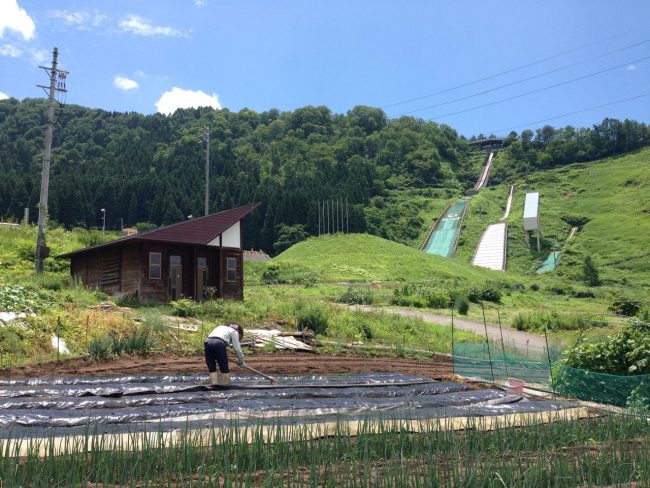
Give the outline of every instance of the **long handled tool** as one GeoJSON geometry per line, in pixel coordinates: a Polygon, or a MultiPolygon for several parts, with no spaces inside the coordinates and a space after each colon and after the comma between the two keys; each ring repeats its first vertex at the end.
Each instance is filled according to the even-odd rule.
{"type": "Polygon", "coordinates": [[[277,381],[276,379],[257,370],[247,365],[246,364],[245,368],[267,379],[273,384],[277,383],[277,381]]]}

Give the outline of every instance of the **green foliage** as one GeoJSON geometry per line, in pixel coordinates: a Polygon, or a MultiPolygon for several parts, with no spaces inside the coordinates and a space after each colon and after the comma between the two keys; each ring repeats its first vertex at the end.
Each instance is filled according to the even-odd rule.
{"type": "Polygon", "coordinates": [[[444,288],[437,286],[408,284],[400,288],[395,288],[391,302],[392,304],[406,306],[436,308],[449,308],[453,302],[449,289],[444,288]]]}
{"type": "Polygon", "coordinates": [[[353,304],[372,304],[374,300],[373,295],[369,290],[357,287],[349,286],[344,293],[335,300],[340,303],[353,304]]]}
{"type": "Polygon", "coordinates": [[[466,296],[462,295],[458,295],[454,302],[454,307],[458,312],[459,314],[463,315],[467,315],[470,307],[470,301],[466,296]]]}
{"type": "Polygon", "coordinates": [[[17,285],[0,286],[0,310],[8,311],[21,312],[27,309],[35,311],[42,311],[52,306],[52,296],[45,292],[31,289],[17,285]]]}
{"type": "Polygon", "coordinates": [[[88,348],[88,354],[91,360],[104,360],[110,358],[113,352],[113,339],[109,336],[106,336],[98,338],[93,338],[90,342],[88,348]]]}
{"type": "Polygon", "coordinates": [[[316,273],[304,270],[301,266],[290,263],[269,262],[261,275],[260,280],[262,284],[287,284],[302,285],[306,287],[315,286],[318,282],[318,278],[316,273]]]}
{"type": "Polygon", "coordinates": [[[589,286],[600,286],[601,282],[599,277],[599,273],[590,256],[586,256],[584,259],[583,268],[583,278],[585,283],[589,286]]]}
{"type": "Polygon", "coordinates": [[[329,327],[329,311],[323,304],[317,303],[312,303],[306,304],[302,302],[298,302],[295,307],[295,318],[298,330],[311,329],[315,334],[326,335],[329,327]]]}
{"type": "Polygon", "coordinates": [[[480,287],[470,287],[467,291],[467,297],[470,302],[478,303],[481,301],[487,301],[497,303],[501,302],[502,293],[501,291],[502,285],[487,281],[480,287]]]}
{"type": "Polygon", "coordinates": [[[75,229],[72,231],[76,234],[79,241],[85,247],[89,247],[98,245],[108,241],[112,239],[110,235],[103,233],[99,230],[85,229],[75,229]]]}
{"type": "Polygon", "coordinates": [[[529,331],[540,331],[579,330],[586,326],[597,327],[603,327],[608,325],[607,321],[603,320],[596,320],[584,314],[578,313],[562,313],[555,310],[550,311],[538,312],[529,312],[517,313],[514,317],[512,321],[513,326],[518,330],[529,331]]]}
{"type": "Polygon", "coordinates": [[[626,375],[633,375],[650,374],[650,324],[638,322],[631,322],[619,332],[599,342],[580,344],[566,353],[565,364],[570,367],[611,374],[626,375]]]}
{"type": "Polygon", "coordinates": [[[620,296],[613,301],[608,308],[613,313],[630,317],[636,316],[641,310],[644,304],[639,300],[630,297],[620,296]]]}
{"type": "Polygon", "coordinates": [[[172,308],[172,315],[180,317],[195,317],[201,313],[202,309],[201,304],[193,300],[185,298],[180,299],[175,301],[171,301],[170,304],[172,308]]]}
{"type": "Polygon", "coordinates": [[[297,224],[291,226],[283,224],[279,224],[276,228],[277,239],[274,245],[275,252],[281,252],[287,249],[293,245],[306,239],[309,235],[305,230],[305,225],[297,224]]]}
{"type": "Polygon", "coordinates": [[[562,220],[572,227],[582,227],[588,223],[591,219],[586,216],[568,213],[564,213],[559,216],[562,220]]]}

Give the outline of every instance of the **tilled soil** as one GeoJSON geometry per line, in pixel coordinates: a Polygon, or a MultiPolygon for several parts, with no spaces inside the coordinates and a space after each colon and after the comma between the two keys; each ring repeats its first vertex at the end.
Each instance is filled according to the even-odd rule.
{"type": "MultiPolygon", "coordinates": [[[[382,372],[395,372],[418,375],[440,380],[452,378],[452,368],[451,359],[446,356],[435,356],[425,360],[385,356],[375,357],[352,353],[334,356],[310,353],[285,352],[265,353],[260,352],[246,357],[247,365],[269,374],[316,374],[382,372]]],[[[59,363],[54,362],[18,367],[0,372],[0,378],[7,379],[62,376],[95,376],[151,374],[207,373],[207,368],[202,354],[179,356],[157,354],[146,358],[134,357],[123,357],[113,360],[97,361],[81,358],[66,360],[59,363]]],[[[231,370],[236,373],[241,370],[231,358],[231,370]]]]}

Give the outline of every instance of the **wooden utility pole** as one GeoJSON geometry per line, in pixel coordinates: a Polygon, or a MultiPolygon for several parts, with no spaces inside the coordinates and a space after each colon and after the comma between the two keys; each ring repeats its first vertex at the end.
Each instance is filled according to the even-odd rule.
{"type": "Polygon", "coordinates": [[[205,215],[207,216],[209,213],[209,142],[210,138],[209,125],[205,124],[204,127],[204,140],[206,144],[206,149],[205,172],[205,215]]]}
{"type": "Polygon", "coordinates": [[[50,78],[50,86],[38,85],[37,86],[44,89],[48,95],[49,103],[44,148],[43,163],[39,207],[38,228],[37,235],[35,263],[37,273],[43,272],[43,260],[47,255],[49,250],[46,246],[46,224],[48,204],[49,179],[51,156],[51,149],[54,125],[54,109],[56,92],[67,92],[65,82],[68,72],[57,69],[58,53],[58,49],[54,47],[51,67],[38,66],[49,74],[50,78]]]}

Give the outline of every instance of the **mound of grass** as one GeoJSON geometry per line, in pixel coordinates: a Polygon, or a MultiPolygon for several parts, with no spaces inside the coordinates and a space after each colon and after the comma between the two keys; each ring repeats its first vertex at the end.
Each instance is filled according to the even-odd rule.
{"type": "Polygon", "coordinates": [[[410,247],[367,234],[348,234],[317,237],[313,237],[295,245],[275,258],[273,262],[290,264],[297,263],[303,268],[311,270],[317,274],[320,279],[327,281],[359,281],[416,282],[456,280],[469,280],[481,283],[491,279],[504,278],[504,274],[472,266],[461,262],[423,253],[410,247]]]}

